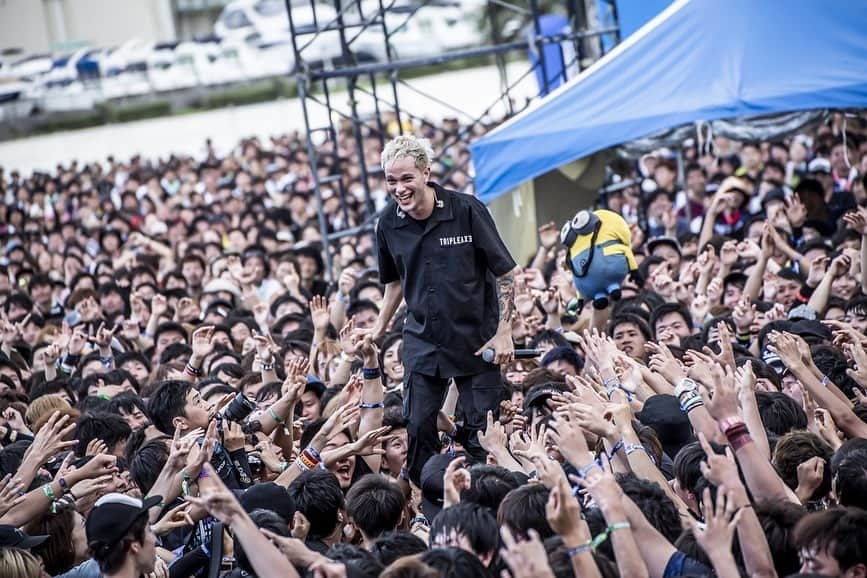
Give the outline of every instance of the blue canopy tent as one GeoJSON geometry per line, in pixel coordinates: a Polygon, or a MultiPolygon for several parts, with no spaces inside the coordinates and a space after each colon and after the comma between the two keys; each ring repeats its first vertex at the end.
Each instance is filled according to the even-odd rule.
{"type": "Polygon", "coordinates": [[[598,151],[673,127],[694,122],[824,108],[842,109],[867,107],[867,3],[863,0],[841,0],[831,3],[814,0],[678,0],[580,75],[471,145],[476,174],[476,189],[482,201],[489,202],[524,182],[598,151]]]}

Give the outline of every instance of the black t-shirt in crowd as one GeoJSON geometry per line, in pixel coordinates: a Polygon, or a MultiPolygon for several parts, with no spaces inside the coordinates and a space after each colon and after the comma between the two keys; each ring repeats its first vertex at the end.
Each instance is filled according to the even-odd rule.
{"type": "Polygon", "coordinates": [[[496,332],[499,316],[495,278],[511,271],[516,265],[500,236],[486,207],[474,197],[446,189],[430,182],[436,193],[434,212],[425,221],[417,221],[401,210],[393,201],[385,211],[377,227],[377,246],[380,281],[385,284],[400,280],[408,309],[403,336],[403,359],[407,371],[444,377],[474,375],[491,370],[492,366],[473,354],[496,332]]]}

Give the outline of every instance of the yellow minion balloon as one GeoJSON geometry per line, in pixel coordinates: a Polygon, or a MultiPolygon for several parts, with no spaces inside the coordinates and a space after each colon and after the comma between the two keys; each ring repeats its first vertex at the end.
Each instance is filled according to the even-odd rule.
{"type": "Polygon", "coordinates": [[[581,210],[569,221],[564,224],[561,230],[561,241],[567,248],[566,264],[573,274],[574,283],[580,300],[592,300],[595,309],[605,309],[611,300],[619,300],[623,279],[638,267],[631,249],[631,235],[628,225],[620,215],[608,210],[601,209],[595,211],[581,210]]]}

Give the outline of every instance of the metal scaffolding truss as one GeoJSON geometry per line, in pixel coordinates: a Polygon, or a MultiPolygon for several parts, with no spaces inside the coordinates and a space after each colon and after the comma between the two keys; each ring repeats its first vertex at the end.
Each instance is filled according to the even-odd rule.
{"type": "MultiPolygon", "coordinates": [[[[545,46],[556,45],[563,63],[561,80],[566,80],[567,71],[585,68],[620,40],[615,0],[549,0],[542,7],[539,0],[486,0],[483,9],[489,43],[421,58],[400,59],[393,36],[426,6],[456,5],[460,0],[400,0],[285,0],[295,62],[294,74],[304,117],[307,154],[317,206],[323,207],[323,189],[337,192],[345,222],[348,214],[347,199],[349,194],[341,171],[340,140],[348,132],[360,157],[359,178],[365,201],[364,221],[354,226],[332,231],[323,211],[319,210],[319,224],[324,246],[324,259],[329,280],[334,280],[331,246],[345,236],[370,233],[378,216],[371,195],[371,177],[382,172],[379,166],[367,166],[364,157],[364,139],[377,138],[382,147],[389,136],[388,123],[402,131],[406,121],[424,121],[423,111],[415,112],[401,105],[398,87],[417,93],[465,118],[457,134],[435,153],[444,155],[460,142],[498,106],[509,116],[517,113],[512,94],[513,88],[539,68],[547,71],[545,46]],[[500,82],[500,95],[479,115],[470,114],[444,100],[416,88],[406,78],[411,70],[466,59],[478,60],[487,56],[497,65],[500,82]],[[558,34],[542,34],[541,18],[552,11],[568,17],[569,26],[558,34]],[[537,60],[516,77],[510,78],[506,64],[517,56],[526,56],[529,52],[536,54],[537,60]],[[523,20],[526,32],[517,39],[504,39],[503,25],[507,18],[523,20]],[[324,63],[317,47],[339,41],[340,56],[324,63]],[[315,108],[324,108],[326,121],[318,126],[311,111],[315,108]],[[366,99],[373,104],[373,112],[361,113],[358,99],[366,99]],[[349,104],[347,112],[335,106],[336,91],[344,92],[338,99],[349,104]],[[375,43],[380,59],[374,60],[370,55],[371,38],[375,43]],[[606,7],[605,27],[599,14],[600,4],[606,7]],[[368,41],[365,50],[357,47],[361,37],[368,41]],[[323,166],[331,167],[329,174],[319,174],[323,166]]],[[[457,172],[468,174],[468,161],[451,165],[445,180],[457,172]]],[[[542,73],[540,94],[546,94],[553,79],[542,73]]]]}

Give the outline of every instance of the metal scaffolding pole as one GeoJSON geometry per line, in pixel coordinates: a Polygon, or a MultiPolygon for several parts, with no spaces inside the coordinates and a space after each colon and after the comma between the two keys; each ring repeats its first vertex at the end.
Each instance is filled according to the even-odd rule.
{"type": "MultiPolygon", "coordinates": [[[[294,72],[305,128],[305,140],[313,192],[318,208],[318,222],[323,243],[323,255],[328,281],[337,280],[332,250],[347,236],[371,233],[378,217],[373,196],[372,180],[381,178],[381,168],[367,166],[365,146],[373,138],[378,139],[381,148],[392,135],[390,121],[396,122],[396,134],[403,133],[407,123],[424,121],[424,111],[413,112],[401,105],[399,87],[422,94],[438,105],[454,111],[467,121],[437,152],[443,159],[457,145],[468,137],[484,118],[500,104],[508,117],[520,112],[512,97],[513,88],[540,66],[542,71],[542,94],[548,93],[552,81],[566,82],[567,70],[577,60],[579,70],[584,63],[587,43],[597,44],[606,33],[619,38],[619,28],[615,25],[604,28],[586,24],[583,0],[562,0],[553,8],[568,15],[570,30],[557,34],[543,34],[539,19],[543,16],[539,0],[487,0],[484,13],[491,34],[490,43],[423,58],[401,59],[393,43],[395,34],[432,0],[414,0],[409,11],[403,4],[399,15],[393,10],[398,0],[376,0],[370,13],[363,13],[361,0],[330,0],[337,15],[324,16],[316,10],[324,4],[311,0],[302,7],[305,12],[312,11],[313,25],[298,26],[292,12],[297,0],[285,0],[295,64],[294,72]],[[496,64],[500,80],[500,96],[480,115],[476,116],[448,103],[446,99],[423,93],[400,77],[401,73],[456,61],[481,58],[496,64]],[[365,207],[362,223],[352,223],[349,217],[348,198],[355,183],[349,183],[342,171],[341,144],[358,156],[360,181],[365,207]],[[323,64],[310,55],[310,47],[336,31],[339,37],[340,58],[323,64]],[[382,61],[358,61],[353,46],[362,34],[379,37],[382,61]],[[514,55],[526,56],[528,50],[537,51],[538,61],[516,80],[509,82],[506,65],[514,55]],[[337,231],[323,210],[323,192],[326,187],[339,196],[342,227],[337,231]],[[549,78],[545,50],[552,42],[558,47],[564,66],[562,77],[549,78]],[[510,40],[502,34],[504,15],[520,18],[529,33],[510,40]],[[349,113],[336,109],[334,102],[338,88],[345,88],[349,113]],[[321,126],[314,126],[312,107],[324,108],[327,121],[321,126]],[[360,110],[359,97],[371,100],[373,112],[363,117],[360,110]],[[561,42],[575,49],[575,57],[566,58],[561,42]],[[358,18],[347,18],[350,9],[358,11],[358,18]],[[342,130],[341,126],[351,127],[351,134],[342,130]]],[[[445,178],[457,173],[470,174],[468,162],[452,163],[445,178]]]]}

